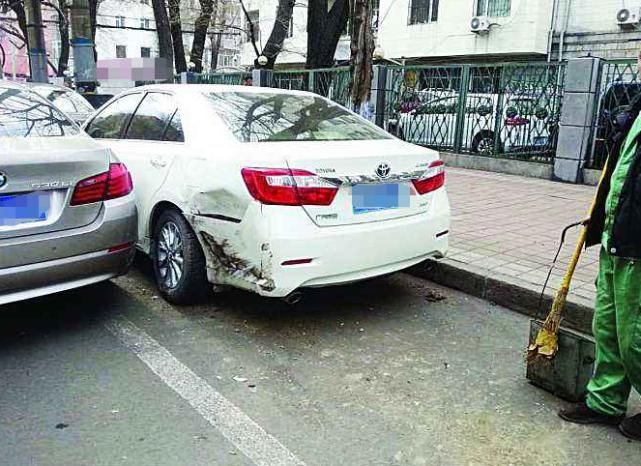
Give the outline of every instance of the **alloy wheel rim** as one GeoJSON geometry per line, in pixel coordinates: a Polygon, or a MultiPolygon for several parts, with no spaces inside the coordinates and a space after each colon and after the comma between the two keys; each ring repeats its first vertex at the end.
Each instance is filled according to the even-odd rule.
{"type": "Polygon", "coordinates": [[[491,154],[493,150],[494,142],[492,139],[488,138],[482,138],[479,142],[478,147],[478,151],[480,154],[489,155],[491,154]]]}
{"type": "Polygon", "coordinates": [[[179,228],[174,222],[167,222],[161,229],[157,245],[157,266],[159,273],[161,283],[168,289],[175,289],[184,273],[184,262],[183,243],[179,228]]]}

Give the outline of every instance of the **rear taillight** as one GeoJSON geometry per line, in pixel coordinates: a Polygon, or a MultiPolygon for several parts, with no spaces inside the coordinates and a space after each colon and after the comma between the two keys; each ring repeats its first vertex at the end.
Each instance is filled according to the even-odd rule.
{"type": "Polygon", "coordinates": [[[293,169],[247,168],[243,168],[241,172],[244,181],[252,197],[264,204],[293,206],[314,205],[328,206],[332,203],[338,191],[337,186],[308,171],[293,169]]]}
{"type": "Polygon", "coordinates": [[[79,182],[76,186],[72,197],[71,204],[73,206],[88,204],[122,197],[132,192],[133,186],[131,176],[125,165],[121,163],[111,163],[109,171],[85,179],[79,182]]]}
{"type": "Polygon", "coordinates": [[[420,179],[412,181],[415,188],[419,194],[423,195],[434,191],[444,186],[445,182],[445,169],[443,161],[437,160],[439,161],[432,162],[427,170],[420,179]]]}

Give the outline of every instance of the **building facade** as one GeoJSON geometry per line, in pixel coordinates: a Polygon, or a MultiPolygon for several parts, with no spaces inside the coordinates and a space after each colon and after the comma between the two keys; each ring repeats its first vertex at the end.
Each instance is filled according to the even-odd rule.
{"type": "MultiPolygon", "coordinates": [[[[117,58],[153,58],[158,56],[158,43],[153,11],[150,0],[102,0],[99,5],[95,43],[98,60],[109,60],[117,58]]],[[[238,69],[240,61],[241,35],[241,10],[237,0],[221,0],[207,36],[203,58],[204,69],[209,70],[214,62],[219,69],[238,69]]],[[[3,76],[12,79],[24,79],[29,76],[27,48],[22,41],[0,30],[0,45],[4,51],[3,76]]],[[[45,39],[49,61],[56,66],[60,55],[61,43],[58,28],[58,13],[45,6],[43,10],[45,39]]],[[[200,8],[197,0],[184,0],[181,7],[181,17],[183,21],[183,37],[187,62],[189,63],[195,21],[199,13],[200,8]]],[[[17,29],[18,25],[13,12],[0,13],[0,20],[10,28],[17,29]]],[[[70,50],[69,67],[73,71],[73,51],[70,50]]],[[[55,70],[50,67],[50,75],[55,77],[55,70]]]]}
{"type": "MultiPolygon", "coordinates": [[[[388,0],[380,0],[375,16],[377,49],[387,58],[401,63],[448,63],[465,62],[476,63],[510,61],[538,61],[563,59],[591,54],[609,59],[635,58],[641,41],[641,0],[388,0]],[[629,10],[633,18],[626,24],[621,24],[618,15],[623,8],[629,10]]],[[[305,63],[307,37],[306,32],[306,6],[296,4],[289,36],[285,41],[283,51],[276,62],[278,67],[298,67],[305,63]]],[[[277,0],[248,0],[246,5],[255,25],[258,49],[265,45],[275,21],[277,0]]],[[[242,49],[241,65],[252,66],[256,54],[246,35],[242,49]]],[[[341,62],[349,59],[349,38],[345,35],[339,44],[335,59],[341,62]]],[[[247,20],[243,28],[248,29],[247,20]]]]}

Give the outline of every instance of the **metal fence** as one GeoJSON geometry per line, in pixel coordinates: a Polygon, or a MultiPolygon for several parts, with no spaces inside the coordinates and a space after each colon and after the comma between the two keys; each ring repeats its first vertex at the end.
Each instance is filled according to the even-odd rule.
{"type": "Polygon", "coordinates": [[[406,141],[440,150],[515,158],[531,161],[550,163],[554,157],[557,141],[565,71],[564,64],[543,64],[468,65],[442,66],[392,67],[388,71],[385,93],[385,124],[387,129],[406,141]]]}
{"type": "Polygon", "coordinates": [[[294,90],[301,90],[313,92],[328,98],[342,105],[347,106],[349,102],[350,71],[348,67],[334,68],[311,70],[296,70],[277,71],[273,72],[272,87],[294,90]]]}
{"type": "MultiPolygon", "coordinates": [[[[378,90],[376,115],[382,114],[382,124],[389,131],[406,141],[444,151],[471,153],[486,156],[517,158],[530,161],[549,163],[553,160],[556,148],[563,91],[565,64],[535,64],[466,65],[444,66],[398,66],[382,68],[386,72],[385,89],[378,90]]],[[[328,98],[344,106],[349,106],[350,69],[345,67],[315,70],[277,70],[272,73],[271,86],[284,89],[310,91],[328,98]]],[[[198,74],[194,82],[217,84],[246,84],[247,74],[243,73],[198,74]]]]}
{"type": "Polygon", "coordinates": [[[610,152],[609,139],[614,129],[612,122],[615,114],[623,108],[630,104],[635,97],[641,94],[641,85],[638,74],[638,67],[636,61],[611,61],[603,64],[602,69],[599,97],[595,127],[593,131],[593,145],[586,164],[587,168],[602,169],[610,152]]]}
{"type": "Polygon", "coordinates": [[[247,79],[251,76],[251,74],[238,72],[240,73],[211,73],[197,74],[195,79],[197,84],[216,84],[235,85],[239,85],[244,84],[247,79]]]}

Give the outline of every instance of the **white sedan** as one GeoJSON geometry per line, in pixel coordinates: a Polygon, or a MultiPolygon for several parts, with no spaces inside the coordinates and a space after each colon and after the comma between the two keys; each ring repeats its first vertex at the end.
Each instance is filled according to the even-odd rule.
{"type": "Polygon", "coordinates": [[[348,283],[399,271],[433,257],[443,257],[447,252],[450,215],[443,164],[435,151],[400,141],[361,117],[320,96],[309,93],[254,87],[203,85],[155,85],[133,89],[114,98],[87,122],[84,130],[110,147],[131,171],[136,188],[139,213],[139,248],[151,256],[160,293],[170,302],[185,303],[197,299],[213,285],[238,287],[271,297],[283,297],[293,302],[300,289],[348,283]]]}

